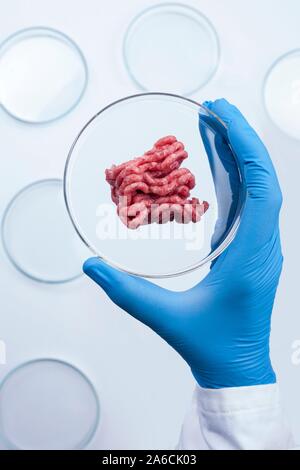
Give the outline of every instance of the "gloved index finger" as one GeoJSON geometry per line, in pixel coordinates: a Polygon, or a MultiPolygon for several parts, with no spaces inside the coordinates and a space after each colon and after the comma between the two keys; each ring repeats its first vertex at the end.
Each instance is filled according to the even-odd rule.
{"type": "Polygon", "coordinates": [[[232,225],[237,211],[237,207],[240,200],[240,194],[242,185],[239,172],[236,161],[229,146],[228,141],[226,127],[211,115],[205,115],[200,110],[199,119],[199,131],[205,148],[213,179],[218,206],[218,219],[216,222],[215,228],[211,243],[212,250],[214,250],[224,238],[232,225]]]}
{"type": "Polygon", "coordinates": [[[269,154],[265,146],[255,131],[249,124],[245,118],[237,108],[229,103],[225,100],[221,99],[207,105],[209,109],[219,116],[223,120],[227,126],[227,133],[228,139],[238,161],[241,169],[244,175],[249,197],[263,197],[268,198],[270,190],[279,189],[279,185],[275,171],[269,154]]]}
{"type": "Polygon", "coordinates": [[[248,254],[256,251],[268,241],[272,238],[275,232],[278,228],[278,221],[282,198],[277,176],[270,157],[266,148],[254,130],[248,123],[244,117],[236,107],[230,104],[225,100],[217,100],[216,102],[210,103],[208,107],[222,119],[228,127],[227,131],[228,139],[237,159],[244,178],[247,192],[245,204],[241,217],[240,225],[234,241],[230,247],[230,251],[235,250],[235,253],[239,253],[248,254]]]}

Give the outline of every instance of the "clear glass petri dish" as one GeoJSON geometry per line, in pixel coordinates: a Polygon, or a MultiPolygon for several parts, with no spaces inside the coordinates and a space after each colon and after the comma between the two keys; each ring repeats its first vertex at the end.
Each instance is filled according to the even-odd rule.
{"type": "Polygon", "coordinates": [[[97,114],[85,125],[73,143],[66,162],[64,178],[64,191],[67,208],[74,226],[80,237],[93,252],[108,263],[120,269],[133,274],[151,278],[159,278],[170,277],[191,271],[215,259],[229,244],[234,237],[239,224],[245,193],[243,180],[235,157],[227,140],[226,126],[217,116],[196,102],[176,95],[160,93],[149,93],[131,96],[112,103],[97,114]],[[209,202],[209,208],[199,222],[185,224],[174,222],[159,224],[155,223],[143,225],[133,230],[124,225],[118,216],[115,205],[112,201],[110,188],[105,176],[105,170],[143,154],[160,138],[167,135],[174,135],[184,144],[189,157],[181,164],[192,172],[196,180],[196,186],[190,195],[209,202]]]}
{"type": "Polygon", "coordinates": [[[67,213],[64,201],[62,180],[56,179],[50,179],[35,182],[25,187],[15,195],[6,208],[2,222],[2,242],[8,257],[15,267],[23,274],[37,281],[49,283],[60,283],[73,280],[82,275],[82,264],[90,252],[76,235],[67,213]]]}
{"type": "Polygon", "coordinates": [[[220,50],[218,37],[213,26],[207,18],[197,10],[189,6],[178,3],[164,3],[147,8],[132,20],[125,34],[123,44],[123,58],[127,72],[137,87],[144,91],[161,91],[172,92],[185,95],[190,95],[202,87],[212,78],[216,71],[219,63],[220,50]]]}
{"type": "Polygon", "coordinates": [[[266,76],[263,88],[264,102],[267,113],[274,124],[286,134],[291,137],[296,139],[300,139],[300,49],[288,53],[276,60],[269,70],[266,76]]]}
{"type": "Polygon", "coordinates": [[[63,116],[72,110],[80,100],[86,88],[88,76],[86,61],[80,49],[68,36],[51,28],[35,27],[18,31],[6,39],[0,46],[0,105],[13,117],[29,123],[43,123],[52,121],[63,116]]]}
{"type": "Polygon", "coordinates": [[[54,359],[37,359],[23,364],[12,370],[3,380],[0,385],[0,437],[7,449],[26,450],[72,450],[83,449],[91,440],[98,426],[100,417],[100,407],[97,394],[90,380],[77,368],[66,362],[54,359]]]}

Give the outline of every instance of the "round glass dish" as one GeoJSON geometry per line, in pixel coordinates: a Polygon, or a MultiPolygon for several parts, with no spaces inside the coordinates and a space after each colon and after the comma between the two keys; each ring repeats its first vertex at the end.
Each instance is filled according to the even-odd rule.
{"type": "Polygon", "coordinates": [[[109,105],[92,118],[84,127],[72,145],[66,164],[64,178],[64,188],[66,204],[72,221],[80,237],[94,253],[107,262],[127,272],[145,277],[161,278],[182,274],[193,270],[217,257],[228,245],[233,238],[238,227],[244,196],[244,186],[237,163],[228,143],[225,124],[214,114],[196,102],[176,95],[159,93],[149,93],[127,97],[109,105]],[[173,223],[141,225],[137,230],[128,229],[121,221],[111,198],[110,187],[105,177],[105,170],[143,154],[160,138],[169,135],[173,135],[184,144],[189,156],[182,165],[192,172],[196,180],[196,186],[190,195],[209,202],[209,208],[198,223],[173,223]]]}
{"type": "Polygon", "coordinates": [[[268,72],[264,84],[264,102],[268,115],[275,125],[288,135],[296,139],[300,139],[300,49],[290,52],[279,58],[272,66],[268,72]]]}
{"type": "Polygon", "coordinates": [[[153,6],[141,12],[130,24],[125,35],[123,43],[123,55],[125,66],[129,75],[139,89],[146,91],[164,91],[187,95],[192,94],[205,85],[213,76],[218,66],[220,51],[218,38],[214,28],[208,19],[197,10],[186,5],[174,3],[167,3],[153,6]]]}
{"type": "Polygon", "coordinates": [[[86,62],[82,53],[78,47],[71,39],[61,32],[49,28],[35,27],[19,31],[6,39],[0,47],[0,103],[7,112],[19,120],[31,123],[43,123],[51,121],[63,116],[76,106],[85,91],[88,76],[86,62]]]}
{"type": "Polygon", "coordinates": [[[24,363],[11,371],[4,379],[0,386],[0,435],[7,449],[30,450],[69,450],[82,449],[90,442],[98,426],[100,413],[98,397],[92,384],[82,372],[68,363],[54,359],[39,359],[24,363]]]}
{"type": "Polygon", "coordinates": [[[2,239],[5,250],[11,262],[21,273],[35,280],[48,283],[58,283],[70,281],[82,275],[82,264],[88,255],[88,251],[85,245],[79,240],[74,231],[66,210],[63,194],[63,185],[60,179],[50,179],[35,182],[24,188],[15,195],[6,208],[2,222],[2,239]]]}

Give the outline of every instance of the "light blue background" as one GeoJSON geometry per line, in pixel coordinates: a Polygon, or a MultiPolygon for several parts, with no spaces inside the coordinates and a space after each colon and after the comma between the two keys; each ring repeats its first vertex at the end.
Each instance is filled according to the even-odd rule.
{"type": "MultiPolygon", "coordinates": [[[[99,394],[102,410],[101,424],[89,448],[168,448],[175,445],[183,418],[193,389],[193,379],[183,361],[153,333],[115,307],[95,285],[85,278],[60,286],[43,285],[31,281],[17,272],[5,256],[0,245],[0,337],[7,345],[7,365],[0,365],[0,378],[21,362],[38,357],[51,356],[69,361],[84,371],[94,383],[99,394]]],[[[209,84],[192,97],[198,101],[223,96],[237,104],[261,134],[270,151],[280,178],[285,202],[282,213],[282,232],[285,266],[273,316],[272,354],[281,385],[283,400],[297,439],[300,443],[300,367],[292,364],[292,343],[300,338],[298,248],[300,236],[299,199],[300,144],[281,133],[270,121],[264,110],[262,100],[262,87],[264,76],[272,62],[287,51],[300,47],[299,21],[300,5],[298,0],[252,0],[248,2],[240,0],[199,0],[186,2],[202,11],[214,24],[221,42],[221,61],[218,71],[209,84]]],[[[63,119],[48,125],[32,126],[17,122],[0,109],[1,136],[0,141],[0,215],[17,190],[35,180],[52,177],[61,177],[69,148],[74,138],[85,122],[103,106],[120,97],[137,92],[125,71],[121,54],[122,38],[128,23],[140,10],[157,2],[137,0],[44,0],[11,0],[1,3],[0,28],[1,41],[16,30],[31,26],[43,25],[61,30],[75,40],[82,50],[89,65],[89,84],[84,98],[74,111],[63,119]]],[[[203,275],[203,271],[162,283],[171,288],[187,288],[203,275]]]]}

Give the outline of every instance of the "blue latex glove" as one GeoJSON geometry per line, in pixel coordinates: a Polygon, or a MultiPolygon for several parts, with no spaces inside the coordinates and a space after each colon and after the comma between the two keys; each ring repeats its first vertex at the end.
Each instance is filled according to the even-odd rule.
{"type": "MultiPolygon", "coordinates": [[[[247,197],[239,229],[233,242],[213,264],[207,277],[195,287],[185,292],[173,292],[159,287],[145,280],[114,269],[97,258],[88,259],[84,265],[84,272],[103,288],[112,301],[128,313],[154,330],[178,352],[189,365],[197,381],[202,387],[215,388],[246,386],[274,383],[276,379],[270,360],[269,349],[270,321],[276,291],[282,267],[282,258],[279,231],[279,215],[282,199],[280,188],[271,160],[265,147],[255,132],[236,108],[223,100],[205,104],[228,124],[228,139],[239,161],[247,187],[247,197]]],[[[223,147],[225,158],[228,148],[223,139],[218,143],[223,147]]]]}

